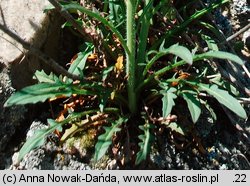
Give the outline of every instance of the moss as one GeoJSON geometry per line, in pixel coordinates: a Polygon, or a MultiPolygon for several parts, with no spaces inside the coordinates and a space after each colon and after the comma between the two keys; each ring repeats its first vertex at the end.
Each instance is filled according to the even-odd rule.
{"type": "Polygon", "coordinates": [[[110,162],[110,157],[108,155],[104,155],[100,160],[96,162],[92,161],[91,162],[90,164],[93,169],[102,170],[107,168],[108,164],[109,160],[110,162]]]}
{"type": "Polygon", "coordinates": [[[82,157],[86,156],[88,154],[86,153],[90,151],[94,148],[95,142],[95,137],[96,129],[95,129],[91,128],[93,129],[89,129],[85,131],[83,131],[78,133],[72,137],[68,138],[65,142],[65,146],[67,150],[73,153],[75,153],[75,151],[78,151],[82,157]]]}

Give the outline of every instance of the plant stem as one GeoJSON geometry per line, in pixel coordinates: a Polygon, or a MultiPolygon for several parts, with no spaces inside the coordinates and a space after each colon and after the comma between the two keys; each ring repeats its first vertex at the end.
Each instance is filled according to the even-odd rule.
{"type": "Polygon", "coordinates": [[[135,19],[136,1],[134,0],[127,0],[126,5],[127,3],[127,10],[126,12],[127,16],[126,21],[127,41],[127,45],[129,52],[130,53],[126,52],[126,57],[127,61],[126,66],[126,74],[128,78],[127,88],[128,90],[128,98],[130,113],[135,114],[137,110],[137,98],[135,90],[135,85],[136,81],[135,74],[136,70],[135,55],[136,35],[135,19]]]}
{"type": "Polygon", "coordinates": [[[150,82],[156,77],[158,77],[162,75],[168,71],[179,66],[186,64],[187,63],[183,60],[180,61],[175,63],[175,64],[167,66],[157,71],[153,74],[151,75],[140,84],[139,85],[136,90],[136,92],[138,92],[146,85],[150,82]]]}
{"type": "Polygon", "coordinates": [[[185,21],[180,25],[177,27],[168,31],[158,40],[157,40],[151,48],[151,50],[153,50],[157,48],[164,40],[166,40],[171,37],[175,34],[179,32],[184,31],[185,28],[191,23],[195,20],[199,19],[200,18],[204,15],[213,10],[226,3],[230,1],[228,0],[221,0],[223,1],[214,3],[208,7],[204,8],[201,10],[197,11],[185,21]]]}
{"type": "MultiPolygon", "coordinates": [[[[78,10],[83,13],[87,14],[89,16],[98,20],[99,21],[111,30],[116,36],[119,40],[122,46],[126,52],[126,53],[130,53],[126,44],[126,42],[122,35],[121,34],[112,23],[111,23],[104,17],[103,17],[98,13],[96,13],[78,4],[71,3],[63,6],[61,11],[64,11],[72,9],[74,10],[78,10]]],[[[51,1],[53,0],[48,0],[51,1]]]]}
{"type": "Polygon", "coordinates": [[[107,14],[109,3],[109,1],[108,0],[104,0],[104,5],[103,12],[106,12],[107,14]]]}
{"type": "MultiPolygon", "coordinates": [[[[155,73],[151,75],[141,83],[140,83],[136,89],[136,92],[140,92],[141,89],[155,78],[160,76],[167,72],[168,71],[172,69],[183,65],[187,63],[183,60],[177,62],[176,63],[165,67],[155,72],[155,73]]],[[[213,57],[211,56],[207,56],[206,53],[202,53],[204,54],[198,54],[194,56],[193,57],[193,62],[194,62],[205,59],[205,58],[208,59],[213,57]]]]}
{"type": "MultiPolygon", "coordinates": [[[[146,50],[148,35],[150,24],[150,20],[152,12],[151,13],[152,2],[150,8],[149,12],[145,13],[145,14],[142,20],[140,31],[139,39],[138,54],[137,58],[140,64],[145,64],[146,58],[146,50]]],[[[138,66],[138,75],[137,80],[138,78],[138,83],[141,83],[143,80],[143,76],[142,74],[145,67],[146,66],[138,66]]],[[[145,8],[150,2],[150,0],[146,0],[145,3],[145,8]]]]}

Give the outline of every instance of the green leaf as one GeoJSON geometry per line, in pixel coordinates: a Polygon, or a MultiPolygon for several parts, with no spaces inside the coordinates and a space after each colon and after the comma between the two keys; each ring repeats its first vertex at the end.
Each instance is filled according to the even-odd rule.
{"type": "Polygon", "coordinates": [[[54,9],[55,7],[52,5],[50,4],[48,5],[44,8],[43,13],[45,13],[49,12],[49,11],[54,9]]]}
{"type": "Polygon", "coordinates": [[[153,136],[150,132],[150,129],[154,126],[148,123],[144,124],[146,125],[142,125],[138,127],[145,133],[141,135],[140,134],[138,138],[142,141],[138,144],[140,148],[140,149],[137,154],[136,157],[136,159],[135,164],[138,165],[141,161],[146,160],[147,156],[148,155],[150,151],[150,146],[151,148],[150,144],[151,144],[153,140],[153,136]]]}
{"type": "Polygon", "coordinates": [[[116,25],[121,24],[119,23],[123,23],[125,22],[126,14],[126,6],[124,1],[110,1],[109,4],[109,20],[116,25]]]}
{"type": "Polygon", "coordinates": [[[10,106],[15,105],[32,103],[33,104],[39,102],[43,102],[50,98],[55,98],[60,96],[64,96],[69,97],[72,93],[71,87],[64,84],[58,83],[41,83],[39,84],[38,84],[26,87],[15,93],[11,95],[9,99],[6,102],[4,106],[10,106]]]}
{"type": "Polygon", "coordinates": [[[184,127],[182,127],[175,122],[171,122],[171,123],[166,124],[168,128],[169,128],[173,131],[174,131],[182,135],[185,135],[186,133],[186,131],[184,127]]]}
{"type": "MultiPolygon", "coordinates": [[[[45,7],[43,11],[45,13],[50,12],[48,11],[52,10],[56,8],[51,4],[50,4],[46,6],[45,7]]],[[[69,3],[69,2],[64,1],[66,2],[62,1],[58,2],[62,5],[70,4],[69,3]]]]}
{"type": "Polygon", "coordinates": [[[101,92],[99,96],[99,107],[101,112],[103,112],[103,111],[110,96],[112,91],[110,90],[105,90],[101,92]]]}
{"type": "Polygon", "coordinates": [[[212,25],[208,23],[200,21],[199,23],[209,30],[210,31],[216,36],[219,41],[223,41],[224,37],[224,34],[215,27],[212,25]]]}
{"type": "Polygon", "coordinates": [[[213,108],[207,103],[208,102],[201,99],[200,100],[201,102],[210,113],[211,116],[214,121],[218,120],[217,119],[216,113],[215,113],[213,109],[213,108]]]}
{"type": "Polygon", "coordinates": [[[66,142],[64,141],[73,135],[77,133],[77,132],[82,130],[83,129],[79,127],[78,124],[72,124],[70,128],[66,129],[64,133],[63,134],[63,135],[60,140],[62,142],[66,142]]]}
{"type": "Polygon", "coordinates": [[[157,60],[165,55],[169,54],[173,54],[179,57],[185,62],[191,65],[192,65],[193,61],[193,56],[191,52],[185,47],[181,46],[177,44],[173,45],[166,49],[165,50],[164,45],[163,47],[165,40],[160,47],[158,52],[154,50],[149,51],[147,55],[148,56],[152,54],[156,54],[155,55],[150,61],[149,60],[143,72],[144,77],[146,75],[148,71],[157,60]]]}
{"type": "MultiPolygon", "coordinates": [[[[62,28],[68,27],[72,27],[72,24],[70,22],[66,21],[61,27],[62,28]]],[[[76,21],[74,22],[77,22],[81,27],[82,25],[83,24],[81,19],[79,18],[74,20],[76,21]]]]}
{"type": "Polygon", "coordinates": [[[51,72],[50,75],[47,75],[43,70],[41,71],[36,71],[34,75],[34,78],[38,80],[38,82],[43,83],[54,83],[60,80],[59,79],[59,78],[51,72]]]}
{"type": "Polygon", "coordinates": [[[196,61],[197,60],[211,58],[213,58],[226,59],[236,63],[240,65],[244,65],[244,63],[242,59],[235,55],[231,53],[222,51],[210,51],[208,52],[194,56],[194,60],[196,61]]]}
{"type": "Polygon", "coordinates": [[[105,154],[109,147],[112,143],[112,138],[115,133],[120,131],[122,129],[118,128],[122,125],[121,124],[127,121],[127,118],[123,117],[120,117],[118,120],[114,121],[111,122],[112,125],[108,127],[102,127],[105,129],[105,133],[101,135],[98,137],[98,141],[95,146],[95,151],[94,160],[97,161],[105,154]]]}
{"type": "Polygon", "coordinates": [[[72,3],[66,5],[64,5],[63,8],[70,11],[71,10],[78,10],[83,13],[87,14],[89,16],[98,20],[99,21],[111,30],[117,37],[121,43],[121,44],[127,53],[130,54],[130,51],[127,46],[125,40],[117,28],[110,22],[105,18],[100,15],[100,14],[90,10],[85,7],[82,6],[78,4],[72,3]]]}
{"type": "Polygon", "coordinates": [[[244,109],[238,101],[237,99],[230,95],[227,91],[220,89],[219,89],[217,85],[210,85],[199,83],[198,82],[198,86],[201,91],[205,91],[209,94],[213,96],[217,101],[225,106],[236,114],[240,117],[245,119],[246,117],[247,119],[247,115],[244,109]]]}
{"type": "MultiPolygon", "coordinates": [[[[73,122],[71,121],[76,121],[82,118],[82,117],[86,117],[87,115],[96,114],[98,111],[98,109],[93,109],[95,110],[89,110],[82,112],[77,113],[75,112],[71,113],[65,120],[58,122],[54,121],[56,120],[49,119],[47,120],[50,125],[48,128],[39,130],[31,137],[27,140],[21,149],[19,153],[19,157],[18,158],[20,162],[25,155],[26,154],[32,150],[44,144],[45,137],[49,134],[53,132],[56,130],[62,131],[62,126],[66,124],[73,122]]],[[[109,112],[114,113],[118,112],[118,109],[114,108],[107,108],[103,111],[105,112],[109,112]]]]}
{"type": "Polygon", "coordinates": [[[163,96],[162,101],[162,114],[165,119],[169,114],[170,114],[172,109],[175,104],[174,99],[178,98],[177,97],[175,93],[173,92],[176,92],[176,88],[172,87],[167,90],[163,90],[160,92],[163,96]]]}
{"type": "Polygon", "coordinates": [[[222,78],[220,73],[219,73],[217,74],[216,75],[216,76],[210,79],[209,78],[209,82],[214,83],[212,84],[216,84],[220,87],[223,87],[224,89],[230,91],[228,92],[235,96],[239,96],[240,94],[239,89],[238,91],[236,87],[235,87],[229,82],[222,78]]]}
{"type": "Polygon", "coordinates": [[[173,45],[170,48],[166,49],[168,52],[177,56],[184,60],[184,61],[190,65],[192,65],[193,61],[193,57],[191,52],[185,47],[181,46],[177,44],[173,45]]]}
{"type": "Polygon", "coordinates": [[[79,52],[77,57],[71,65],[69,69],[68,68],[68,72],[72,73],[73,74],[78,75],[80,74],[79,69],[82,70],[85,68],[86,63],[88,56],[92,53],[93,47],[92,45],[91,47],[87,47],[87,49],[83,52],[79,52]]]}
{"type": "Polygon", "coordinates": [[[200,116],[201,112],[201,106],[199,101],[197,97],[196,97],[192,94],[190,93],[184,92],[181,94],[186,102],[187,102],[189,111],[190,111],[191,117],[193,122],[196,123],[200,116]]]}
{"type": "MultiPolygon", "coordinates": [[[[11,95],[4,105],[5,107],[14,105],[25,104],[30,104],[28,103],[34,104],[38,102],[44,102],[48,99],[51,99],[59,97],[68,97],[72,95],[72,94],[85,95],[98,95],[103,91],[103,87],[100,85],[93,83],[92,84],[84,83],[83,85],[79,84],[74,85],[73,82],[67,83],[66,81],[65,83],[61,81],[60,82],[58,78],[54,78],[57,79],[54,83],[41,83],[29,86],[22,89],[11,95]]],[[[51,81],[51,80],[48,75],[47,77],[43,78],[39,77],[40,80],[45,81],[51,81]]]]}
{"type": "Polygon", "coordinates": [[[211,37],[206,35],[202,35],[202,37],[206,42],[209,49],[215,51],[219,51],[219,49],[216,43],[211,37]]]}
{"type": "Polygon", "coordinates": [[[110,72],[113,71],[114,67],[115,66],[108,66],[110,67],[105,67],[107,68],[103,69],[102,74],[102,81],[105,81],[107,78],[110,72]]]}
{"type": "Polygon", "coordinates": [[[27,140],[20,150],[19,152],[18,159],[19,163],[23,158],[24,156],[32,150],[43,145],[45,141],[45,137],[49,134],[53,132],[53,131],[57,129],[57,130],[61,131],[62,129],[61,125],[60,125],[53,120],[48,119],[48,123],[51,125],[48,128],[39,130],[31,137],[28,139],[27,140]]]}
{"type": "Polygon", "coordinates": [[[230,0],[223,0],[216,2],[212,4],[208,7],[203,8],[202,10],[198,10],[192,15],[178,26],[179,27],[173,27],[175,28],[171,29],[165,33],[162,37],[157,40],[151,48],[154,49],[161,44],[164,40],[168,40],[169,39],[179,32],[181,32],[186,29],[186,28],[189,24],[193,23],[193,21],[198,19],[209,12],[216,8],[217,8],[223,4],[227,3],[230,0]]]}

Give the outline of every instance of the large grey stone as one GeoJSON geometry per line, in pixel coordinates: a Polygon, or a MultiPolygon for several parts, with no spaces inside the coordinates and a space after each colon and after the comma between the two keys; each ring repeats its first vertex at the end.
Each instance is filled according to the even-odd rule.
{"type": "MultiPolygon", "coordinates": [[[[46,29],[48,26],[47,16],[43,12],[43,10],[48,3],[48,0],[36,0],[38,1],[30,0],[0,0],[0,10],[1,12],[0,23],[4,25],[13,31],[22,38],[26,41],[33,43],[38,47],[42,45],[46,36],[46,29]],[[38,37],[37,38],[38,32],[40,32],[38,37]]],[[[1,31],[0,32],[0,37],[1,35],[0,41],[1,45],[0,46],[0,58],[5,64],[13,62],[15,59],[21,55],[23,50],[22,46],[1,31]]]]}
{"type": "Polygon", "coordinates": [[[4,104],[7,99],[15,90],[12,88],[8,73],[8,69],[4,67],[0,64],[0,169],[4,169],[7,158],[7,148],[10,148],[10,142],[17,130],[18,127],[19,129],[21,124],[24,120],[24,116],[26,112],[26,111],[25,107],[21,106],[8,107],[8,108],[3,107],[4,104]]]}
{"type": "MultiPolygon", "coordinates": [[[[45,144],[38,148],[31,151],[27,154],[25,156],[20,163],[19,161],[18,163],[18,152],[13,155],[12,158],[12,165],[6,169],[15,170],[24,170],[22,169],[29,170],[87,170],[91,169],[90,166],[84,163],[80,162],[78,158],[72,154],[66,153],[62,150],[60,146],[53,141],[57,139],[58,140],[56,135],[52,134],[47,138],[45,140],[45,144]],[[49,137],[50,139],[49,141],[48,139],[49,137]]],[[[44,129],[48,126],[39,121],[34,121],[30,127],[26,137],[27,139],[33,136],[37,130],[44,129]]]]}
{"type": "MultiPolygon", "coordinates": [[[[60,16],[55,16],[55,12],[44,13],[44,8],[50,4],[47,0],[21,0],[0,0],[0,23],[4,25],[15,33],[24,40],[53,58],[57,57],[59,52],[58,48],[60,36],[59,32],[60,32],[61,20],[60,16]]],[[[14,88],[19,89],[24,87],[33,83],[32,77],[35,71],[39,69],[44,69],[49,71],[51,69],[42,63],[37,56],[32,55],[25,51],[22,46],[0,30],[0,62],[5,64],[6,66],[10,66],[11,72],[11,76],[12,84],[14,88]]]]}
{"type": "MultiPolygon", "coordinates": [[[[4,168],[8,157],[7,153],[9,153],[13,140],[15,141],[15,137],[21,128],[27,127],[30,123],[26,123],[27,111],[26,107],[22,106],[15,106],[6,108],[2,106],[15,90],[34,83],[32,79],[34,72],[38,69],[46,68],[49,70],[37,57],[24,50],[23,47],[1,30],[0,31],[0,169],[4,168]],[[24,124],[24,121],[26,126],[20,126],[24,124]]],[[[60,34],[58,34],[62,22],[60,16],[56,16],[55,12],[43,13],[44,8],[49,4],[47,0],[0,0],[0,24],[11,30],[24,40],[55,59],[59,51],[58,49],[60,34]]],[[[29,113],[30,120],[33,116],[33,113],[29,113]]]]}

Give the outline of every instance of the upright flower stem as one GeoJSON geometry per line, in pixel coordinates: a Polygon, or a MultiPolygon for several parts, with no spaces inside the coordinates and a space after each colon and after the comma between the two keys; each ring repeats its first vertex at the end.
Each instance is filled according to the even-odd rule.
{"type": "Polygon", "coordinates": [[[128,95],[129,107],[131,114],[135,114],[137,110],[137,96],[135,90],[136,79],[135,76],[136,66],[135,55],[136,35],[135,17],[135,13],[137,1],[135,0],[127,0],[126,3],[127,8],[126,15],[126,21],[127,41],[127,45],[129,52],[130,53],[126,52],[126,61],[127,59],[126,68],[126,74],[128,78],[128,85],[127,83],[128,95]]]}

